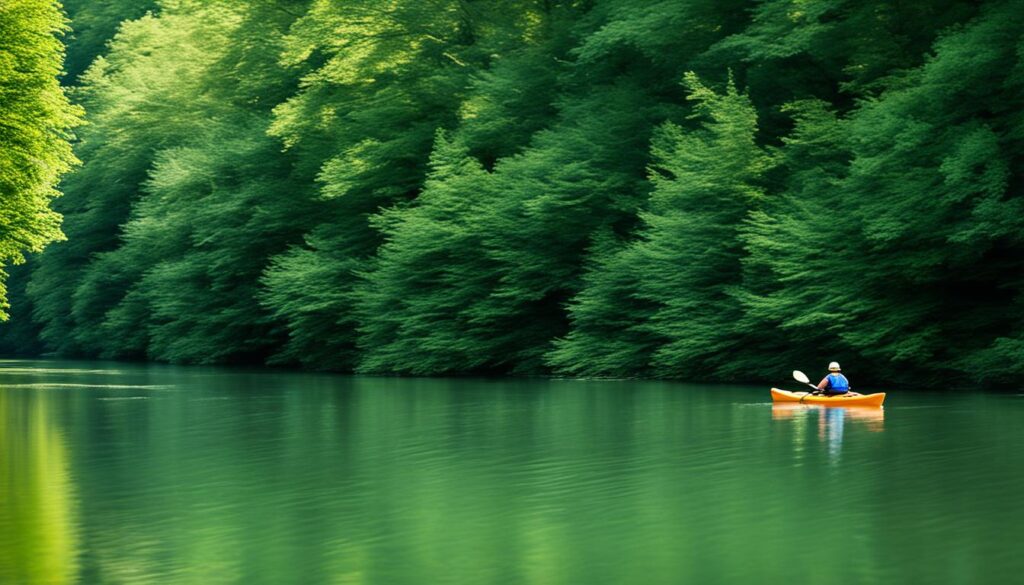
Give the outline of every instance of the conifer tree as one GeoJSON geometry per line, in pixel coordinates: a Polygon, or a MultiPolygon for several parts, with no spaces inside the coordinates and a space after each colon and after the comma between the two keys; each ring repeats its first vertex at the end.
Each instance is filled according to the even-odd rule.
{"type": "Polygon", "coordinates": [[[575,99],[564,106],[556,123],[538,134],[521,154],[499,161],[494,171],[495,204],[479,211],[473,222],[484,235],[483,249],[496,264],[499,278],[496,286],[474,302],[474,311],[495,335],[503,338],[499,355],[518,371],[534,372],[543,370],[543,357],[551,340],[566,333],[568,327],[564,305],[580,287],[582,259],[594,234],[608,230],[627,231],[633,224],[635,210],[647,192],[643,171],[647,158],[644,148],[656,119],[671,116],[675,110],[663,107],[632,82],[622,79],[618,85],[604,87],[588,96],[575,99]]]}
{"type": "Polygon", "coordinates": [[[601,274],[588,280],[597,290],[580,295],[573,305],[574,331],[548,359],[563,370],[575,373],[621,374],[626,367],[636,369],[639,355],[623,348],[631,346],[653,350],[646,360],[652,371],[660,376],[697,378],[727,373],[734,352],[743,349],[733,324],[742,313],[732,290],[740,285],[742,250],[737,237],[740,224],[764,197],[759,183],[769,164],[769,156],[756,143],[757,115],[748,97],[738,91],[731,79],[722,95],[714,92],[691,73],[684,79],[699,127],[690,131],[672,123],[664,124],[653,143],[650,179],[654,187],[635,242],[615,253],[621,257],[595,264],[601,274]],[[619,323],[621,333],[615,335],[608,323],[619,323]],[[608,349],[602,351],[599,337],[608,339],[608,349]],[[614,306],[618,304],[634,309],[634,314],[614,306]]]}
{"type": "Polygon", "coordinates": [[[490,330],[477,324],[472,311],[472,302],[492,286],[497,267],[480,252],[482,235],[472,222],[472,209],[490,205],[494,196],[489,175],[462,145],[438,132],[430,163],[430,171],[421,194],[409,208],[391,208],[373,219],[386,238],[358,290],[362,359],[359,370],[427,374],[476,370],[495,359],[488,347],[499,338],[490,330]]]}
{"type": "Polygon", "coordinates": [[[845,255],[845,251],[856,244],[855,226],[848,226],[851,202],[841,193],[841,182],[848,175],[851,155],[848,127],[822,100],[804,100],[789,104],[783,109],[795,122],[793,130],[784,138],[778,161],[778,170],[783,177],[780,192],[770,197],[762,207],[752,213],[741,234],[745,250],[743,284],[737,295],[743,306],[743,317],[736,323],[741,330],[772,333],[763,336],[757,345],[758,351],[745,351],[735,362],[752,375],[769,376],[778,371],[777,363],[826,363],[838,356],[853,357],[852,348],[841,340],[835,328],[843,318],[828,298],[849,294],[845,282],[830,286],[819,269],[845,255]]]}

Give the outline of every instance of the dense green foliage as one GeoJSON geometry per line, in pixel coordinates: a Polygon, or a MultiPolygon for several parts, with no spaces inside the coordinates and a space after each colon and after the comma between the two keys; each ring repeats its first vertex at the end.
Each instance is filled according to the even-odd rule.
{"type": "Polygon", "coordinates": [[[80,110],[71,105],[58,82],[65,50],[59,36],[65,32],[64,19],[57,2],[33,0],[5,0],[0,6],[0,318],[7,319],[6,289],[2,282],[4,265],[23,263],[25,253],[41,251],[45,245],[61,238],[59,215],[50,209],[50,202],[57,193],[54,187],[62,174],[70,169],[75,160],[69,141],[70,131],[79,121],[80,110]]]}
{"type": "Polygon", "coordinates": [[[19,318],[1,333],[0,348],[35,346],[58,354],[198,363],[267,362],[326,369],[419,374],[502,372],[729,380],[774,378],[838,358],[859,381],[949,383],[1008,382],[1024,372],[1024,1],[750,0],[350,0],[163,0],[154,4],[69,2],[74,37],[67,67],[89,116],[76,151],[84,166],[66,180],[58,203],[68,238],[34,259],[16,287],[19,318]]]}
{"type": "Polygon", "coordinates": [[[62,3],[72,24],[71,32],[66,37],[68,48],[64,66],[65,82],[75,82],[96,57],[105,52],[107,43],[112,39],[121,23],[139,18],[158,7],[156,0],[63,0],[62,3]]]}
{"type": "Polygon", "coordinates": [[[769,164],[769,158],[755,140],[758,115],[746,95],[739,94],[731,78],[722,96],[703,86],[694,74],[687,74],[686,82],[695,105],[693,117],[703,123],[689,130],[667,123],[653,142],[650,176],[653,188],[635,239],[592,270],[591,280],[576,299],[572,311],[575,327],[568,337],[558,342],[551,362],[564,371],[621,375],[649,369],[657,375],[695,378],[724,375],[735,370],[736,355],[753,339],[732,325],[742,316],[739,303],[730,292],[741,284],[743,250],[738,235],[745,219],[764,197],[758,183],[769,164]],[[623,312],[612,319],[605,313],[610,309],[623,312]],[[624,306],[618,299],[625,297],[634,301],[624,306]]]}

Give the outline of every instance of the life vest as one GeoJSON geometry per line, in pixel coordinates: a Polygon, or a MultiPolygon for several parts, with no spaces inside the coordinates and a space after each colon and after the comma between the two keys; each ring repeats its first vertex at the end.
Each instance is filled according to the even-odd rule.
{"type": "Polygon", "coordinates": [[[838,374],[829,374],[827,377],[829,386],[828,387],[829,390],[834,393],[846,393],[849,389],[849,383],[845,376],[837,373],[838,374]]]}

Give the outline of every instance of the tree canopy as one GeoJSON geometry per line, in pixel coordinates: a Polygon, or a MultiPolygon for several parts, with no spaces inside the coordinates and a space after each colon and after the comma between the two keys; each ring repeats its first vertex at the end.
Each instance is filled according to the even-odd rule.
{"type": "MultiPolygon", "coordinates": [[[[68,31],[58,3],[33,0],[9,0],[0,5],[0,106],[0,278],[7,275],[1,270],[4,265],[23,263],[25,253],[40,252],[46,244],[61,239],[60,216],[50,208],[51,201],[59,192],[54,188],[59,179],[76,161],[70,145],[71,131],[79,122],[80,109],[71,104],[58,80],[64,58],[64,47],[59,37],[68,31]]],[[[6,290],[0,280],[0,318],[7,319],[6,290]]]]}
{"type": "Polygon", "coordinates": [[[902,0],[517,0],[355,1],[302,0],[69,2],[71,36],[65,81],[88,113],[74,150],[83,165],[65,179],[50,212],[55,182],[75,160],[67,145],[77,114],[58,87],[63,23],[55,4],[15,0],[0,7],[0,33],[18,42],[0,54],[0,143],[3,202],[0,262],[14,262],[58,238],[59,212],[68,240],[50,246],[14,274],[15,321],[0,329],[0,347],[70,355],[196,363],[273,363],[329,370],[408,374],[509,373],[731,380],[776,379],[787,371],[839,359],[863,381],[927,385],[1011,382],[1024,372],[1024,0],[902,0]]]}

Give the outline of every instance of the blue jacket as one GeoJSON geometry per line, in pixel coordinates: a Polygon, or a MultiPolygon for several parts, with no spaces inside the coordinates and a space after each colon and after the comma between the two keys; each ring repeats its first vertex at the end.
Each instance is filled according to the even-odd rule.
{"type": "Polygon", "coordinates": [[[827,375],[828,383],[828,390],[837,393],[844,393],[848,391],[850,387],[849,382],[845,376],[840,373],[836,373],[827,375]]]}

